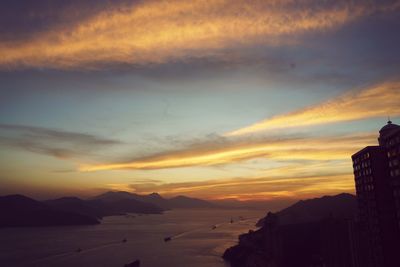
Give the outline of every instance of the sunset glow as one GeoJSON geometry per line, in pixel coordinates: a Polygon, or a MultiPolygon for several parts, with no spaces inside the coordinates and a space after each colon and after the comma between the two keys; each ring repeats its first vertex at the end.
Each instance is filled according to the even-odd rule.
{"type": "Polygon", "coordinates": [[[261,157],[278,160],[346,160],[351,153],[363,144],[373,144],[375,139],[373,134],[364,134],[359,136],[345,136],[341,138],[332,138],[326,137],[322,138],[283,140],[277,140],[263,143],[235,144],[228,145],[221,149],[209,149],[205,151],[196,151],[196,149],[167,153],[161,156],[154,156],[132,162],[89,166],[84,166],[80,167],[80,171],[94,171],[118,169],[156,169],[171,168],[193,166],[201,166],[225,164],[261,157]]]}
{"type": "Polygon", "coordinates": [[[400,34],[400,1],[320,1],[314,0],[232,1],[222,0],[200,1],[128,1],[74,1],[40,1],[22,6],[11,1],[0,3],[0,143],[0,195],[19,193],[43,199],[65,195],[87,197],[109,190],[127,191],[142,194],[157,192],[168,197],[183,195],[208,199],[267,200],[290,200],[354,191],[351,155],[365,146],[377,144],[378,132],[387,122],[400,123],[400,34]]]}
{"type": "Polygon", "coordinates": [[[324,9],[314,8],[311,12],[305,0],[297,9],[293,9],[294,1],[226,1],[222,0],[202,1],[195,1],[149,1],[129,6],[124,6],[120,9],[112,9],[102,12],[69,27],[42,32],[27,42],[13,42],[0,44],[3,55],[0,59],[0,64],[3,68],[34,67],[46,67],[69,69],[79,66],[91,69],[97,69],[99,64],[105,64],[112,62],[135,64],[163,63],[173,60],[180,60],[191,57],[198,58],[210,56],[229,60],[229,56],[223,50],[260,44],[275,45],[296,45],[296,36],[310,32],[331,30],[374,12],[398,10],[400,3],[372,5],[368,5],[361,2],[348,3],[344,2],[332,9],[324,9]]]}
{"type": "Polygon", "coordinates": [[[384,117],[389,115],[396,116],[400,116],[400,96],[399,92],[400,82],[384,82],[386,83],[376,85],[369,88],[358,90],[354,90],[338,97],[320,104],[286,114],[276,116],[226,134],[228,136],[232,136],[252,133],[267,130],[294,127],[301,127],[341,122],[359,120],[363,119],[384,117]]]}

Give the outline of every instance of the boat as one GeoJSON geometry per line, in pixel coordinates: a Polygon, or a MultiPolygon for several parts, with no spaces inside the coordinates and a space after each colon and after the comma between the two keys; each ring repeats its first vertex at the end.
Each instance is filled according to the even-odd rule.
{"type": "Polygon", "coordinates": [[[127,239],[125,237],[122,241],[122,243],[126,243],[127,241],[127,239]]]}
{"type": "Polygon", "coordinates": [[[231,217],[230,223],[232,224],[234,221],[231,217]]]}
{"type": "Polygon", "coordinates": [[[212,230],[214,230],[218,227],[215,225],[214,225],[212,226],[212,230]]]}
{"type": "Polygon", "coordinates": [[[82,250],[83,249],[79,248],[75,251],[78,253],[82,251],[82,250]]]}
{"type": "Polygon", "coordinates": [[[165,240],[163,241],[168,242],[172,240],[172,238],[171,237],[167,237],[163,239],[165,240]]]}
{"type": "Polygon", "coordinates": [[[140,267],[140,260],[135,260],[135,261],[128,264],[125,264],[124,267],[140,267]]]}

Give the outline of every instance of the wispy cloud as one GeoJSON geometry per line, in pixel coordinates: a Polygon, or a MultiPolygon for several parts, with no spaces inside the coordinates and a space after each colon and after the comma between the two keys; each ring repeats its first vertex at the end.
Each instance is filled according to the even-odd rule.
{"type": "Polygon", "coordinates": [[[260,132],[262,131],[286,128],[308,126],[326,124],[387,116],[390,115],[395,116],[400,115],[400,83],[399,81],[381,83],[371,87],[365,88],[361,90],[353,90],[331,100],[309,107],[289,113],[272,117],[249,126],[227,133],[226,136],[235,136],[260,132]]]}
{"type": "Polygon", "coordinates": [[[116,140],[108,139],[89,134],[50,129],[46,128],[29,126],[5,124],[0,124],[0,145],[9,146],[36,153],[43,154],[65,159],[66,158],[72,158],[86,156],[90,154],[98,149],[114,145],[121,144],[121,142],[116,140]]]}
{"type": "Polygon", "coordinates": [[[395,1],[382,2],[346,1],[338,1],[334,3],[327,3],[319,1],[231,1],[221,0],[203,1],[146,1],[104,11],[71,25],[68,29],[60,28],[45,30],[29,40],[14,42],[0,43],[2,54],[0,58],[0,66],[7,68],[22,66],[64,68],[79,66],[95,68],[105,63],[120,63],[137,64],[160,63],[188,58],[209,56],[224,57],[223,50],[258,44],[291,44],[296,41],[296,36],[309,32],[330,30],[367,15],[381,11],[395,10],[399,8],[399,3],[395,1]]]}
{"type": "Polygon", "coordinates": [[[241,177],[226,179],[184,182],[176,183],[165,183],[161,182],[153,183],[139,183],[118,185],[125,190],[129,184],[130,191],[135,191],[136,193],[147,194],[155,191],[167,196],[174,196],[184,194],[204,198],[230,199],[231,198],[243,200],[254,200],[258,199],[262,200],[283,199],[291,198],[296,199],[324,194],[334,194],[344,192],[342,191],[350,192],[354,191],[354,183],[351,174],[343,174],[339,172],[335,172],[324,174],[297,175],[296,173],[285,173],[283,169],[278,168],[273,176],[271,172],[268,176],[256,177],[241,177]]]}
{"type": "Polygon", "coordinates": [[[129,162],[113,163],[94,165],[81,165],[80,171],[94,171],[124,169],[135,169],[139,170],[172,168],[194,166],[205,166],[225,164],[242,161],[254,158],[265,158],[277,160],[329,160],[348,159],[353,152],[366,145],[375,143],[376,138],[375,134],[362,134],[334,137],[329,136],[321,137],[300,137],[296,138],[290,137],[278,139],[270,138],[252,141],[228,140],[225,141],[198,143],[178,151],[170,151],[155,155],[142,158],[138,158],[129,162]]]}

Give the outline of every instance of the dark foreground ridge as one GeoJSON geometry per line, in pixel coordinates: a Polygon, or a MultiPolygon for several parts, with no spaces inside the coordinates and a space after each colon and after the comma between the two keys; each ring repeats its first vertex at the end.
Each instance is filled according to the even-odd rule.
{"type": "Polygon", "coordinates": [[[239,236],[239,244],[228,249],[224,253],[223,258],[231,263],[232,267],[276,267],[337,266],[351,266],[350,245],[348,241],[350,237],[349,224],[356,211],[356,200],[354,196],[349,194],[341,194],[334,196],[328,196],[299,202],[275,214],[270,213],[258,223],[261,228],[239,236]]]}

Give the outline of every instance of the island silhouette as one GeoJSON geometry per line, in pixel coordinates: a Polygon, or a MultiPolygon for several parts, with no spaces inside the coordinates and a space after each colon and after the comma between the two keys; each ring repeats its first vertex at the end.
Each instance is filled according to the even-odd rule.
{"type": "Polygon", "coordinates": [[[142,195],[121,191],[110,191],[88,199],[82,199],[75,197],[64,197],[56,199],[42,201],[38,201],[22,195],[10,195],[0,197],[0,227],[38,226],[77,225],[94,224],[98,224],[103,217],[115,215],[124,215],[128,213],[151,214],[160,214],[167,210],[178,208],[194,209],[199,208],[217,208],[217,205],[204,200],[182,196],[177,196],[169,199],[161,197],[158,193],[154,193],[147,195],[142,195]]]}

